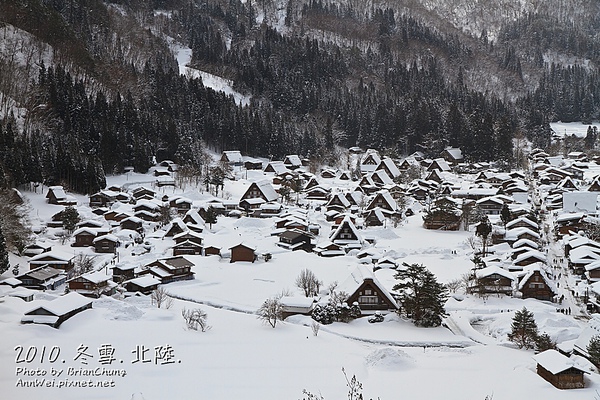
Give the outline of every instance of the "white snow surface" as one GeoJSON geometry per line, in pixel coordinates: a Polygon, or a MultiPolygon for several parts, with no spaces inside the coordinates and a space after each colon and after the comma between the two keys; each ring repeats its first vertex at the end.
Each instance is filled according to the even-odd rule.
{"type": "Polygon", "coordinates": [[[550,123],[551,129],[555,132],[557,136],[562,137],[569,135],[574,135],[577,137],[581,138],[586,136],[588,128],[591,126],[600,129],[600,123],[596,122],[589,124],[584,124],[576,122],[565,123],[561,122],[550,123]]]}
{"type": "Polygon", "coordinates": [[[178,62],[180,74],[195,78],[201,78],[204,86],[223,93],[229,96],[232,95],[236,103],[246,107],[250,102],[250,96],[244,95],[232,89],[233,81],[188,66],[192,56],[192,49],[174,41],[172,38],[169,42],[175,53],[178,62]]]}
{"type": "MultiPolygon", "coordinates": [[[[538,327],[560,343],[575,340],[587,322],[557,312],[555,303],[491,296],[486,299],[457,294],[447,301],[446,327],[420,328],[394,314],[387,314],[382,323],[369,323],[366,318],[323,326],[315,337],[309,316],[294,316],[278,323],[274,329],[258,320],[255,312],[266,299],[283,293],[302,296],[294,281],[302,269],[309,268],[323,283],[319,297],[327,300],[327,288],[333,281],[343,282],[359,263],[354,256],[323,258],[302,251],[290,252],[276,246],[277,237],[269,236],[274,227],[271,219],[231,218],[219,217],[217,223],[203,232],[204,243],[225,249],[242,242],[254,245],[258,254],[270,252],[274,257],[266,263],[260,258],[254,263],[229,263],[228,258],[189,256],[196,279],[162,286],[176,299],[170,309],[157,309],[146,295],[95,299],[92,308],[75,315],[56,329],[44,325],[20,324],[23,313],[63,293],[64,288],[37,294],[31,304],[7,295],[0,303],[0,392],[5,399],[185,399],[203,398],[212,400],[249,399],[274,400],[303,398],[303,388],[328,400],[347,398],[347,388],[342,369],[363,383],[364,398],[451,399],[519,399],[526,393],[548,400],[591,399],[600,388],[600,380],[595,373],[585,375],[586,389],[559,391],[536,374],[532,350],[519,350],[506,339],[514,312],[525,307],[534,312],[538,327]],[[113,379],[115,387],[19,387],[19,380],[62,383],[113,379]],[[206,332],[188,330],[181,316],[182,309],[204,309],[211,329],[206,332]],[[79,369],[98,371],[124,370],[125,376],[74,376],[79,369]],[[115,360],[110,364],[100,364],[100,348],[105,344],[113,347],[115,360]],[[172,349],[173,360],[156,357],[160,347],[172,349]],[[138,349],[149,362],[135,362],[138,349]],[[35,373],[39,370],[46,376],[29,376],[23,371],[35,373]],[[64,370],[59,377],[50,376],[53,370],[64,370]],[[35,357],[23,362],[29,350],[35,357]],[[78,356],[78,349],[90,356],[78,356]]],[[[444,232],[424,230],[419,213],[396,228],[367,228],[362,233],[376,239],[376,253],[393,258],[399,263],[423,263],[443,282],[453,281],[471,269],[472,250],[467,243],[472,231],[444,232]]],[[[147,244],[119,248],[119,264],[141,266],[172,253],[173,238],[164,238],[160,229],[144,238],[147,244]]],[[[31,206],[31,223],[41,225],[64,207],[46,204],[44,192],[24,192],[31,206]]],[[[240,170],[236,181],[226,181],[224,193],[231,199],[239,199],[251,182],[265,177],[261,172],[248,172],[248,181],[240,170]]],[[[174,194],[188,197],[196,205],[213,198],[199,187],[186,189],[156,188],[159,197],[174,194]]],[[[48,228],[40,237],[53,245],[53,250],[94,255],[92,248],[71,248],[68,242],[61,245],[58,228],[48,228]]],[[[108,185],[135,186],[153,181],[150,175],[132,174],[108,177],[108,185]]],[[[321,210],[308,209],[309,220],[322,226],[317,242],[325,239],[332,228],[321,210]]],[[[390,291],[395,284],[394,269],[376,270],[377,279],[390,291]]],[[[87,197],[76,195],[79,211],[85,219],[97,218],[87,206],[87,197]]],[[[98,255],[96,269],[110,268],[112,255],[98,255]]],[[[20,264],[20,273],[26,272],[28,259],[11,254],[11,264],[20,264]]],[[[0,279],[12,277],[10,270],[1,275],[0,279]]]]}

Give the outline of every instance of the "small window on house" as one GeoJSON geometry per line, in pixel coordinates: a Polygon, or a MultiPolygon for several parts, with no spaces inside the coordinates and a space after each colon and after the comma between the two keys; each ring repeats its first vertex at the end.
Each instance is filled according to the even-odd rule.
{"type": "Polygon", "coordinates": [[[379,300],[377,296],[359,296],[358,300],[359,304],[364,304],[373,305],[378,304],[378,300],[379,300]]]}

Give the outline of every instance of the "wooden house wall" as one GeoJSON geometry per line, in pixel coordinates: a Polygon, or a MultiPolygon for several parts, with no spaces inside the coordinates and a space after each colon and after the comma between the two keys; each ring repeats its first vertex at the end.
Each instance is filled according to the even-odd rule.
{"type": "Polygon", "coordinates": [[[245,261],[248,262],[254,262],[256,258],[254,251],[252,249],[241,246],[238,246],[231,249],[231,262],[245,261]]]}
{"type": "Polygon", "coordinates": [[[117,245],[115,242],[108,240],[100,240],[95,243],[94,242],[95,252],[100,253],[115,253],[115,252],[117,245]]]}
{"type": "Polygon", "coordinates": [[[367,311],[384,310],[395,309],[395,307],[371,280],[366,279],[354,293],[348,297],[347,304],[351,305],[356,301],[359,305],[362,311],[367,311]],[[365,302],[367,296],[373,298],[377,298],[376,302],[365,302]]]}
{"type": "Polygon", "coordinates": [[[537,372],[539,376],[540,376],[549,382],[554,386],[560,389],[565,389],[584,388],[584,383],[583,372],[572,368],[555,375],[538,364],[537,367],[537,372]]]}
{"type": "Polygon", "coordinates": [[[553,291],[550,289],[541,276],[534,274],[526,283],[521,290],[522,296],[523,299],[530,298],[535,298],[541,300],[546,300],[550,301],[553,299],[554,295],[553,291]],[[540,279],[538,281],[534,280],[536,276],[540,279]],[[534,288],[530,286],[535,285],[534,288]]]}

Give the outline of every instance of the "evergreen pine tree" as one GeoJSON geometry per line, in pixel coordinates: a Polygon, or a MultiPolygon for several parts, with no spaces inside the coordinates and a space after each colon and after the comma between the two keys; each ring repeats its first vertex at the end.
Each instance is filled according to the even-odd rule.
{"type": "Polygon", "coordinates": [[[516,311],[511,324],[511,331],[508,335],[508,339],[516,344],[520,348],[525,348],[529,349],[534,347],[538,336],[538,328],[534,318],[534,314],[523,307],[521,311],[516,311]]]}
{"type": "Polygon", "coordinates": [[[76,224],[80,221],[80,217],[78,212],[76,208],[72,206],[68,206],[63,210],[62,215],[62,219],[64,228],[70,233],[71,233],[75,230],[76,224]]]}
{"type": "Polygon", "coordinates": [[[482,252],[484,258],[486,255],[486,249],[488,238],[492,230],[492,226],[486,214],[476,226],[476,232],[475,232],[477,236],[481,237],[482,243],[482,252]]]}
{"type": "Polygon", "coordinates": [[[8,270],[10,267],[6,242],[5,238],[3,234],[1,226],[0,227],[0,274],[1,274],[8,270]]]}
{"type": "Polygon", "coordinates": [[[597,367],[600,368],[600,335],[594,335],[590,340],[586,348],[586,350],[589,356],[589,360],[597,367]]]}
{"type": "Polygon", "coordinates": [[[215,210],[211,205],[207,210],[205,216],[205,223],[209,223],[209,228],[212,229],[212,224],[217,222],[217,214],[215,210]]]}
{"type": "Polygon", "coordinates": [[[400,300],[402,307],[402,312],[408,316],[412,320],[415,325],[427,327],[437,326],[441,325],[442,318],[445,314],[444,305],[447,298],[447,290],[443,284],[438,283],[434,275],[424,266],[420,264],[411,264],[403,263],[404,268],[400,270],[396,273],[395,278],[400,281],[393,289],[400,292],[400,300]]]}
{"type": "Polygon", "coordinates": [[[535,344],[535,348],[537,353],[552,349],[556,349],[556,344],[548,334],[544,332],[544,333],[539,335],[536,339],[535,344]]]}
{"type": "Polygon", "coordinates": [[[506,224],[512,220],[512,214],[509,209],[507,204],[505,203],[501,209],[500,218],[506,228],[506,224]]]}

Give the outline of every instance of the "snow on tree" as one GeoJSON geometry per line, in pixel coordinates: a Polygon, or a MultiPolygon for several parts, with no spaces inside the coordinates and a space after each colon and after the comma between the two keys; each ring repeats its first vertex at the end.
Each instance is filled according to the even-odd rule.
{"type": "Polygon", "coordinates": [[[189,310],[185,308],[182,311],[182,316],[186,323],[188,329],[196,330],[200,329],[204,333],[212,327],[207,324],[207,313],[201,309],[195,309],[189,310]]]}
{"type": "Polygon", "coordinates": [[[279,298],[269,298],[263,303],[257,312],[259,319],[275,328],[277,321],[283,319],[283,307],[281,303],[279,298]]]}
{"type": "Polygon", "coordinates": [[[486,256],[487,244],[489,235],[492,231],[492,226],[486,214],[479,222],[476,227],[476,235],[481,238],[482,246],[482,252],[484,258],[486,256]]]}
{"type": "Polygon", "coordinates": [[[399,312],[404,314],[412,320],[415,325],[427,327],[440,326],[445,312],[444,305],[447,298],[447,290],[445,286],[437,281],[434,275],[423,264],[411,264],[403,263],[404,268],[398,271],[394,277],[400,282],[393,287],[394,290],[399,292],[400,300],[402,306],[399,312]]]}
{"type": "Polygon", "coordinates": [[[538,336],[538,328],[534,318],[534,314],[525,307],[521,311],[516,311],[511,324],[511,331],[508,335],[508,339],[514,343],[520,348],[530,349],[535,347],[538,336]]]}
{"type": "Polygon", "coordinates": [[[63,210],[62,215],[62,219],[64,228],[70,233],[74,231],[77,224],[80,220],[80,215],[76,208],[72,206],[68,206],[63,210]]]}
{"type": "Polygon", "coordinates": [[[318,293],[322,284],[322,282],[318,280],[315,274],[311,270],[307,269],[303,269],[300,274],[296,279],[295,283],[298,288],[302,289],[306,297],[316,296],[318,293]]]}
{"type": "Polygon", "coordinates": [[[5,237],[4,237],[1,226],[0,227],[0,274],[1,274],[8,270],[10,267],[5,237]]]}
{"type": "Polygon", "coordinates": [[[314,308],[311,314],[312,319],[324,325],[328,325],[332,323],[336,320],[337,314],[336,310],[334,306],[330,304],[317,304],[314,308]]]}
{"type": "Polygon", "coordinates": [[[500,217],[505,227],[507,226],[505,225],[513,219],[513,216],[507,204],[505,203],[502,208],[501,210],[500,217]]]}
{"type": "Polygon", "coordinates": [[[535,347],[536,353],[539,353],[548,350],[552,349],[556,349],[556,342],[550,337],[548,333],[544,332],[537,337],[535,343],[535,347]]]}
{"type": "Polygon", "coordinates": [[[212,224],[216,223],[217,221],[217,213],[215,209],[211,206],[210,205],[206,211],[206,213],[204,219],[205,219],[205,223],[209,224],[209,229],[212,229],[212,224]]]}
{"type": "Polygon", "coordinates": [[[154,290],[151,294],[151,298],[152,304],[157,306],[157,308],[161,308],[163,304],[167,310],[173,305],[173,299],[169,295],[166,289],[162,287],[158,287],[158,288],[154,290]]]}
{"type": "Polygon", "coordinates": [[[600,335],[595,335],[591,337],[591,338],[586,348],[586,350],[589,356],[589,360],[597,367],[600,368],[600,335]]]}

